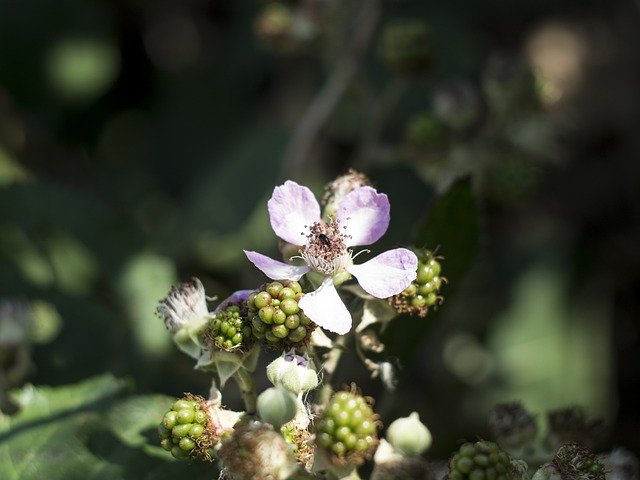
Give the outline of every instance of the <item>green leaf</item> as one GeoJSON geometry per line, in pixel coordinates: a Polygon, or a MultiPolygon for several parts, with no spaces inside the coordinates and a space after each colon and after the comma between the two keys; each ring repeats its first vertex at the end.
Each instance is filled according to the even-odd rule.
{"type": "Polygon", "coordinates": [[[432,250],[439,246],[438,254],[445,257],[442,262],[442,275],[448,279],[449,284],[443,288],[443,292],[446,296],[457,286],[470,267],[476,255],[479,241],[479,230],[478,209],[472,188],[470,178],[457,181],[438,202],[424,223],[417,230],[414,245],[432,250]]]}
{"type": "MultiPolygon", "coordinates": [[[[450,298],[472,264],[477,252],[479,237],[478,207],[472,189],[471,182],[468,178],[457,181],[437,203],[426,219],[418,228],[414,241],[415,246],[432,250],[439,247],[437,254],[446,257],[441,261],[443,277],[447,278],[448,282],[440,291],[445,298],[445,303],[439,308],[447,309],[446,298],[450,298]]],[[[433,319],[438,311],[431,308],[426,318],[397,319],[398,323],[402,322],[402,328],[400,332],[392,327],[387,330],[385,342],[390,351],[398,352],[398,356],[403,363],[407,363],[415,349],[426,334],[427,330],[434,324],[433,319]]]]}
{"type": "Polygon", "coordinates": [[[10,396],[20,409],[19,413],[12,417],[5,416],[0,418],[0,478],[8,480],[17,480],[71,478],[84,471],[88,473],[91,469],[93,462],[92,456],[86,451],[78,434],[91,429],[95,424],[97,419],[91,412],[113,399],[123,390],[124,384],[108,374],[75,385],[59,388],[44,387],[38,388],[28,385],[10,396]]]}
{"type": "Polygon", "coordinates": [[[164,480],[186,477],[196,480],[216,478],[216,466],[210,463],[176,461],[158,446],[157,427],[162,416],[170,407],[174,399],[160,395],[153,395],[122,398],[126,383],[109,375],[103,375],[72,385],[53,388],[26,386],[10,395],[21,410],[14,416],[0,416],[0,479],[5,480],[65,480],[79,478],[91,480],[150,479],[164,480]]]}

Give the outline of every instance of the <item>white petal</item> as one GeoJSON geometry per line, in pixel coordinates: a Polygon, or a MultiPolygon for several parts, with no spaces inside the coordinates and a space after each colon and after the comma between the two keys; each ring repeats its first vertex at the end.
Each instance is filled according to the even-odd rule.
{"type": "Polygon", "coordinates": [[[374,188],[366,186],[352,191],[342,199],[338,208],[337,217],[341,226],[345,227],[345,232],[349,237],[346,242],[347,246],[362,245],[369,245],[378,240],[387,230],[390,220],[390,206],[387,195],[378,193],[374,188]]]}
{"type": "Polygon", "coordinates": [[[385,252],[362,264],[349,266],[347,270],[357,278],[360,285],[365,291],[378,298],[387,298],[400,293],[416,278],[416,273],[418,261],[416,255],[408,249],[400,248],[385,252]]]}
{"type": "Polygon", "coordinates": [[[299,306],[310,319],[322,328],[342,335],[347,333],[351,329],[352,319],[350,314],[342,300],[339,296],[331,278],[326,278],[318,289],[312,292],[306,294],[299,300],[299,306]]]}
{"type": "Polygon", "coordinates": [[[309,227],[320,220],[320,207],[311,190],[292,181],[286,181],[283,185],[276,187],[268,203],[268,208],[271,226],[278,237],[294,245],[300,246],[305,244],[309,227]]]}
{"type": "Polygon", "coordinates": [[[273,280],[291,280],[298,281],[303,275],[309,271],[309,267],[305,265],[301,266],[296,266],[275,260],[257,252],[243,250],[250,261],[268,277],[273,280]]]}

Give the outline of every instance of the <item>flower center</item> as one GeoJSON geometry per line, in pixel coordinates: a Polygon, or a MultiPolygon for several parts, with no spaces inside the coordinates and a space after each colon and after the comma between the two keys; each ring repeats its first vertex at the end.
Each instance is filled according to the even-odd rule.
{"type": "Polygon", "coordinates": [[[301,255],[305,261],[312,269],[325,275],[331,276],[346,268],[351,260],[351,253],[347,249],[345,241],[350,236],[341,231],[339,221],[333,220],[328,223],[321,221],[315,223],[310,227],[306,245],[301,249],[301,255]]]}

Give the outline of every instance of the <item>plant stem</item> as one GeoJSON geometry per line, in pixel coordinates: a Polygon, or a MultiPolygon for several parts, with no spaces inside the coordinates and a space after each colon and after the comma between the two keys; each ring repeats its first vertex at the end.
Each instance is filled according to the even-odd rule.
{"type": "Polygon", "coordinates": [[[239,368],[233,376],[239,387],[241,392],[245,407],[246,414],[253,415],[256,411],[256,391],[254,381],[252,376],[245,368],[239,368]]]}
{"type": "Polygon", "coordinates": [[[289,177],[295,177],[300,174],[319,133],[342,97],[352,82],[359,67],[361,59],[366,51],[380,16],[381,0],[364,0],[359,14],[352,31],[354,32],[352,43],[345,48],[343,56],[337,61],[326,83],[313,100],[301,118],[284,155],[283,170],[289,177]]]}
{"type": "Polygon", "coordinates": [[[323,379],[323,386],[319,396],[319,404],[326,404],[331,396],[333,390],[331,385],[331,381],[347,342],[348,335],[339,336],[334,343],[333,347],[325,356],[326,359],[323,365],[324,378],[323,379]]]}

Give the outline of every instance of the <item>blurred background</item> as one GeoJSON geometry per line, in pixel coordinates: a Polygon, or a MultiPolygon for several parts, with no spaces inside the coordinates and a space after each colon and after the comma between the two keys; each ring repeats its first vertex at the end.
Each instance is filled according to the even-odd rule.
{"type": "MultiPolygon", "coordinates": [[[[384,421],[417,410],[434,435],[433,457],[446,457],[462,438],[489,437],[485,416],[496,401],[521,400],[533,412],[580,404],[590,416],[603,417],[610,428],[610,445],[625,445],[639,454],[640,268],[640,4],[630,0],[543,0],[426,2],[422,0],[179,0],[0,0],[0,391],[24,384],[66,385],[108,371],[132,381],[136,392],[206,393],[210,378],[193,370],[191,360],[178,352],[154,310],[171,285],[195,275],[203,280],[208,294],[222,298],[236,289],[256,287],[265,280],[245,259],[242,248],[277,254],[277,242],[269,227],[266,204],[274,186],[288,178],[308,185],[321,197],[324,184],[352,167],[364,172],[391,199],[393,223],[374,253],[398,244],[434,248],[443,256],[444,304],[425,318],[399,318],[383,334],[389,360],[400,366],[398,392],[389,397],[348,350],[338,382],[356,381],[374,398],[384,421]]],[[[228,404],[237,402],[231,385],[228,404]]]]}

